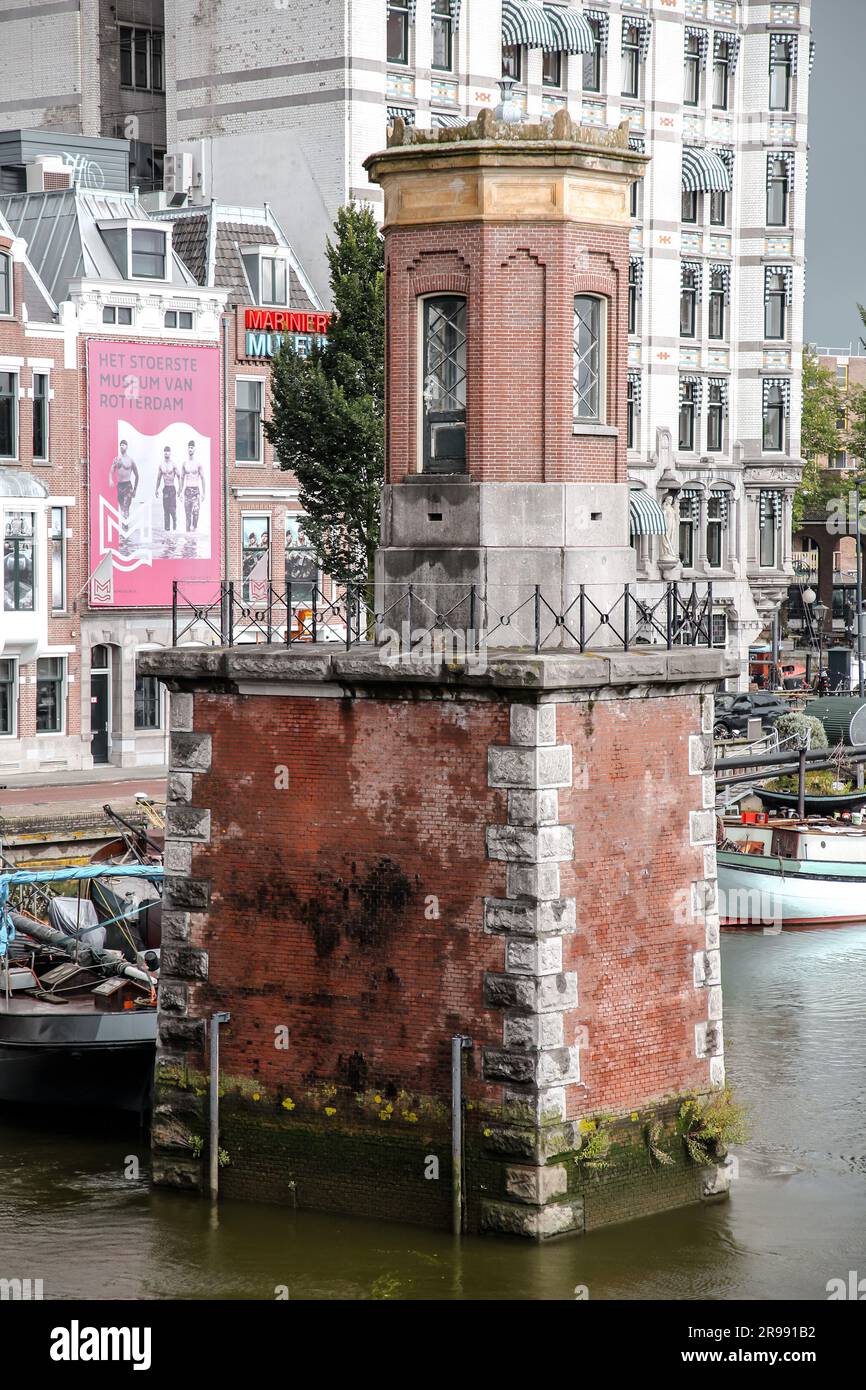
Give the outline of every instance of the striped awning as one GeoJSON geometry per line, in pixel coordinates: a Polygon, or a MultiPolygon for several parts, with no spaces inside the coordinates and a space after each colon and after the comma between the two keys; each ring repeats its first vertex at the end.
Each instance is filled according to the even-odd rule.
{"type": "Polygon", "coordinates": [[[768,517],[772,516],[775,527],[780,527],[782,520],[782,503],[783,495],[781,490],[766,490],[762,489],[759,495],[759,520],[762,525],[768,517]]]}
{"type": "Polygon", "coordinates": [[[707,149],[685,146],[683,150],[682,175],[682,189],[687,192],[729,192],[731,188],[731,180],[725,161],[716,153],[707,149]]]}
{"type": "Polygon", "coordinates": [[[727,526],[729,513],[729,509],[730,493],[728,489],[722,488],[710,488],[710,500],[718,504],[719,509],[718,518],[721,522],[723,526],[727,526]]]}
{"type": "Polygon", "coordinates": [[[643,154],[646,146],[645,138],[642,136],[629,134],[629,150],[643,154]]]}
{"type": "Polygon", "coordinates": [[[467,118],[461,114],[440,112],[432,112],[432,118],[433,128],[452,128],[464,126],[467,122],[467,118]]]}
{"type": "Polygon", "coordinates": [[[684,488],[680,494],[679,503],[680,518],[699,523],[702,493],[696,489],[684,488]]]}
{"type": "Polygon", "coordinates": [[[741,47],[741,35],[720,29],[714,32],[714,61],[719,61],[722,43],[727,43],[728,60],[732,76],[736,71],[741,47]]]}
{"type": "Polygon", "coordinates": [[[711,391],[716,390],[719,394],[719,399],[725,411],[727,412],[729,396],[729,380],[725,377],[708,377],[708,385],[711,391]]]}
{"type": "Polygon", "coordinates": [[[635,412],[640,415],[642,398],[642,379],[640,370],[634,369],[630,369],[627,374],[628,387],[631,391],[635,412]]]}
{"type": "Polygon", "coordinates": [[[788,150],[784,151],[772,151],[767,154],[767,182],[768,188],[775,176],[775,166],[779,161],[784,163],[786,171],[789,194],[793,192],[796,159],[795,152],[788,150]]]}
{"type": "Polygon", "coordinates": [[[608,51],[610,15],[608,11],[588,8],[584,10],[584,15],[597,29],[602,56],[606,55],[608,51]]]}
{"type": "Polygon", "coordinates": [[[792,303],[793,275],[793,268],[790,264],[784,265],[765,265],[765,303],[769,302],[770,296],[773,290],[772,279],[777,276],[783,277],[784,284],[785,304],[790,307],[792,303]]]}
{"type": "Polygon", "coordinates": [[[712,151],[722,162],[727,170],[731,186],[733,188],[733,176],[735,157],[735,152],[733,147],[729,146],[716,146],[712,151]]]}
{"type": "Polygon", "coordinates": [[[693,374],[685,374],[680,376],[680,406],[692,400],[699,413],[701,408],[703,389],[703,377],[693,374]],[[687,393],[691,387],[691,399],[687,393]]]}
{"type": "Polygon", "coordinates": [[[797,72],[798,60],[798,37],[792,34],[772,33],[770,37],[770,64],[771,68],[786,62],[790,62],[791,72],[794,76],[797,72]]]}
{"type": "Polygon", "coordinates": [[[710,289],[722,289],[724,294],[724,302],[729,305],[731,297],[731,265],[728,261],[718,263],[710,263],[710,289]]]}
{"type": "Polygon", "coordinates": [[[551,50],[556,48],[556,40],[544,5],[533,0],[502,0],[502,41],[505,46],[522,46],[551,50]]]}
{"type": "Polygon", "coordinates": [[[767,408],[771,391],[777,388],[781,391],[783,409],[787,417],[790,413],[791,378],[780,378],[764,377],[762,384],[762,400],[764,413],[767,408]]]}
{"type": "Polygon", "coordinates": [[[550,4],[545,4],[544,8],[549,26],[554,36],[553,50],[571,54],[581,54],[590,53],[594,50],[595,38],[592,28],[583,14],[566,6],[550,4]]]}
{"type": "Polygon", "coordinates": [[[703,288],[703,261],[682,260],[681,265],[681,289],[694,289],[701,295],[703,288]]]}
{"type": "Polygon", "coordinates": [[[389,125],[393,123],[398,117],[402,119],[407,126],[415,126],[416,114],[415,108],[391,105],[387,105],[387,120],[389,125]]]}
{"type": "Polygon", "coordinates": [[[708,32],[706,29],[686,24],[685,29],[686,50],[688,53],[688,46],[689,40],[697,40],[699,60],[701,68],[705,67],[707,58],[709,42],[708,32]]]}
{"type": "Polygon", "coordinates": [[[629,498],[630,528],[631,534],[637,536],[666,535],[665,517],[661,507],[656,500],[644,491],[632,490],[629,498]]]}
{"type": "Polygon", "coordinates": [[[653,21],[649,16],[629,13],[622,16],[622,24],[623,40],[624,42],[629,30],[634,29],[638,31],[639,58],[642,62],[646,61],[650,45],[653,21]]]}
{"type": "Polygon", "coordinates": [[[644,263],[642,256],[631,256],[629,264],[629,283],[634,284],[638,297],[642,296],[644,263]]]}

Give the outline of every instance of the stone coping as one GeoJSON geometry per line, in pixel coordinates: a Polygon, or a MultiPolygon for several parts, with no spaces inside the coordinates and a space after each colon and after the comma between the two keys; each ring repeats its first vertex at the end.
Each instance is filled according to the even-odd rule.
{"type": "Polygon", "coordinates": [[[563,650],[538,653],[497,648],[476,659],[444,660],[425,655],[391,665],[382,659],[382,648],[369,645],[348,650],[333,643],[304,643],[290,647],[259,645],[165,649],[138,653],[137,662],[141,674],[157,676],[175,690],[193,686],[233,686],[260,683],[306,685],[315,694],[315,685],[343,686],[348,692],[353,686],[434,686],[470,689],[548,691],[616,686],[708,686],[738,674],[737,662],[718,649],[692,648],[578,652],[563,650]]]}

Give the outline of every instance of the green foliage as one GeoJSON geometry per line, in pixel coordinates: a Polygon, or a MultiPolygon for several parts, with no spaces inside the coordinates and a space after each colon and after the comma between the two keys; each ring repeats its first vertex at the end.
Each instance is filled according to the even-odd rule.
{"type": "Polygon", "coordinates": [[[645,1140],[651,1159],[661,1166],[669,1166],[673,1164],[674,1160],[672,1156],[664,1151],[660,1146],[663,1130],[659,1120],[645,1127],[645,1140]]]}
{"type": "Polygon", "coordinates": [[[832,498],[847,494],[850,486],[847,479],[842,485],[837,473],[830,473],[818,465],[818,457],[835,453],[842,443],[837,426],[838,417],[843,407],[843,396],[838,387],[834,373],[821,365],[813,352],[807,348],[803,354],[803,399],[801,421],[801,447],[805,462],[801,485],[794,496],[793,515],[794,530],[798,529],[804,518],[825,518],[827,511],[827,502],[832,498]]]}
{"type": "Polygon", "coordinates": [[[837,417],[843,405],[843,398],[832,370],[820,365],[819,358],[807,347],[803,353],[803,402],[801,422],[801,434],[802,452],[807,459],[832,453],[838,448],[837,417]]]}
{"type": "Polygon", "coordinates": [[[793,711],[781,716],[775,723],[775,728],[778,734],[780,741],[794,737],[805,743],[807,731],[810,735],[809,745],[811,749],[826,749],[830,745],[823,725],[819,719],[801,712],[793,711]]]}
{"type": "Polygon", "coordinates": [[[609,1166],[608,1157],[612,1141],[608,1123],[604,1116],[593,1119],[582,1119],[578,1125],[578,1131],[581,1138],[581,1147],[575,1155],[574,1161],[589,1171],[600,1172],[609,1166]]]}
{"type": "Polygon", "coordinates": [[[689,1158],[697,1164],[707,1165],[722,1157],[730,1144],[743,1142],[749,1137],[744,1109],[734,1101],[731,1089],[727,1086],[707,1095],[695,1094],[687,1098],[680,1107],[676,1128],[682,1139],[689,1158]]]}
{"type": "MultiPolygon", "coordinates": [[[[815,795],[831,795],[834,791],[834,774],[830,769],[818,772],[807,772],[805,783],[805,789],[807,793],[815,795]]],[[[798,792],[799,782],[798,773],[782,775],[766,783],[767,790],[794,793],[798,792]]]]}
{"type": "Polygon", "coordinates": [[[296,354],[286,339],[274,359],[271,380],[272,419],[264,427],[283,468],[294,472],[299,482],[299,502],[306,516],[305,531],[323,570],[340,583],[368,584],[379,537],[379,502],[384,466],[384,272],[383,241],[371,210],[351,205],[339,209],[335,225],[335,239],[327,247],[334,312],[325,344],[306,357],[296,354]]]}

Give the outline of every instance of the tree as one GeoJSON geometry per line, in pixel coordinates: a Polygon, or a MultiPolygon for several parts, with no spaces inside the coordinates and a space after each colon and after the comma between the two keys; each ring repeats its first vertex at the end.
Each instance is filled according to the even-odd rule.
{"type": "Polygon", "coordinates": [[[826,501],[829,497],[840,495],[839,478],[831,479],[818,463],[818,456],[833,454],[839,446],[838,417],[843,407],[842,398],[832,370],[822,366],[813,352],[806,347],[803,356],[801,438],[801,446],[805,461],[801,485],[794,497],[793,521],[795,531],[807,514],[824,517],[826,501]]]}
{"type": "Polygon", "coordinates": [[[326,244],[334,311],[325,342],[306,357],[296,353],[286,338],[274,359],[271,378],[271,419],[264,428],[283,469],[293,470],[299,482],[299,502],[306,516],[305,532],[323,570],[339,584],[370,584],[379,533],[380,492],[384,470],[384,244],[371,210],[350,205],[340,209],[335,222],[335,240],[326,244]]]}

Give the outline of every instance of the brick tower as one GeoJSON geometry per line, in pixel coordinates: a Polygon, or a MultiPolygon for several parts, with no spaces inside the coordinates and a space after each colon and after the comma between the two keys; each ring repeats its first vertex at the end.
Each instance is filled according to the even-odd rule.
{"type": "MultiPolygon", "coordinates": [[[[731,669],[722,653],[659,641],[634,649],[600,622],[598,642],[577,644],[570,619],[529,640],[517,621],[502,624],[484,663],[444,661],[438,652],[392,664],[374,643],[186,649],[144,655],[140,669],[163,677],[173,691],[160,1022],[153,1135],[156,1182],[201,1187],[206,1126],[204,1028],[223,1009],[221,1143],[231,1159],[221,1178],[229,1194],[436,1224],[488,1230],[539,1238],[587,1229],[721,1194],[727,1170],[677,1132],[686,1099],[724,1086],[712,770],[713,689],[731,669]],[[472,1041],[456,1073],[451,1063],[463,1037],[472,1041]]],[[[385,190],[388,373],[387,465],[378,589],[391,614],[438,586],[468,622],[467,594],[490,622],[533,592],[561,620],[584,583],[599,606],[631,579],[624,435],[628,185],[643,169],[622,132],[576,130],[564,112],[547,128],[501,126],[488,116],[438,142],[396,126],[391,146],[368,163],[385,190]]]]}
{"type": "MultiPolygon", "coordinates": [[[[421,602],[434,596],[450,611],[471,583],[489,617],[522,609],[536,584],[555,611],[566,611],[584,583],[600,607],[636,577],[629,535],[625,413],[628,331],[629,189],[648,161],[629,148],[627,124],[614,131],[577,128],[563,109],[549,126],[504,126],[485,110],[460,141],[396,123],[388,150],[367,160],[369,175],[384,186],[388,325],[388,422],[384,526],[378,572],[385,608],[411,583],[421,602]]],[[[498,641],[515,639],[504,629],[498,641]]]]}

